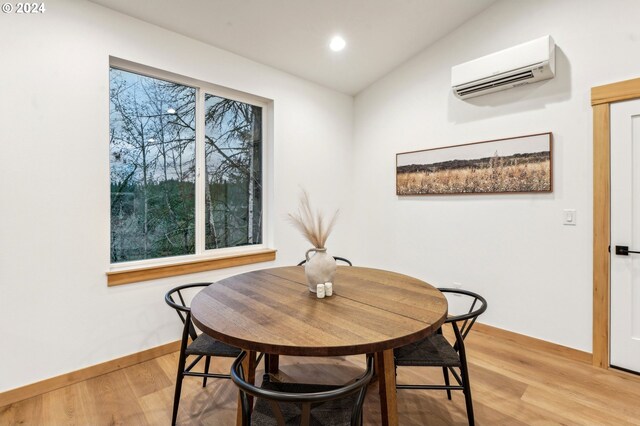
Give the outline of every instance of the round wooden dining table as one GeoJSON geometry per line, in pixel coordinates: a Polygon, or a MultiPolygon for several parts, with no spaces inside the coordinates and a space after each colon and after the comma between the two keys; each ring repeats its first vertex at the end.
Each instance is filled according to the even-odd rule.
{"type": "Polygon", "coordinates": [[[247,350],[249,354],[245,359],[245,371],[250,382],[255,380],[256,352],[268,354],[276,360],[279,355],[314,356],[337,356],[375,353],[379,383],[382,425],[398,425],[393,349],[419,340],[435,332],[444,322],[448,310],[447,300],[441,292],[426,282],[394,272],[363,267],[339,266],[333,282],[333,296],[318,300],[315,293],[309,292],[302,265],[252,271],[227,278],[208,286],[195,296],[191,304],[193,322],[204,332],[225,343],[247,350]]]}

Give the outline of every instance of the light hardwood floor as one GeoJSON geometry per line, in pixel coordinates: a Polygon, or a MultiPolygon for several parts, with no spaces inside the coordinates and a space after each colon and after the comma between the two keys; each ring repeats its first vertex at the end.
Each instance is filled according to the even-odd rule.
{"type": "MultiPolygon", "coordinates": [[[[476,420],[479,425],[611,425],[640,424],[640,377],[620,372],[598,369],[586,363],[572,360],[537,348],[525,347],[507,337],[473,330],[467,341],[476,420]]],[[[170,422],[177,352],[0,408],[0,425],[24,424],[29,425],[166,425],[170,422]]],[[[185,378],[178,422],[182,425],[234,425],[237,392],[230,381],[211,379],[204,390],[198,378],[185,378]]],[[[453,401],[447,401],[445,391],[398,390],[398,408],[401,425],[465,425],[466,417],[462,393],[454,392],[453,401]]],[[[338,383],[358,374],[364,366],[364,357],[341,357],[328,359],[283,357],[281,361],[281,376],[291,380],[309,380],[320,383],[338,383]]],[[[399,368],[397,381],[426,380],[441,380],[441,370],[425,368],[399,368]]],[[[378,425],[380,419],[377,383],[370,387],[365,404],[365,425],[378,425]]],[[[230,362],[224,361],[218,368],[227,372],[230,362]]]]}

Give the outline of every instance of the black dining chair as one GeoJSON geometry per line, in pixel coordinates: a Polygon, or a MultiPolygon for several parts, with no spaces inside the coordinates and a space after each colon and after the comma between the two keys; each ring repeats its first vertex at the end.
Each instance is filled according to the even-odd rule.
{"type": "Polygon", "coordinates": [[[202,377],[204,388],[208,378],[219,378],[230,379],[230,374],[209,373],[211,357],[223,357],[234,358],[240,355],[240,349],[218,341],[204,333],[198,334],[191,320],[191,309],[185,301],[185,290],[208,286],[212,283],[195,283],[177,286],[165,294],[165,300],[168,305],[176,310],[183,324],[183,329],[176,380],[172,419],[172,426],[176,423],[183,378],[189,376],[202,377]],[[193,372],[192,370],[203,358],[205,359],[204,372],[193,372]],[[186,361],[189,356],[196,357],[186,367],[186,361]]]}
{"type": "Polygon", "coordinates": [[[442,367],[445,385],[431,384],[396,384],[396,389],[437,389],[446,390],[448,399],[451,400],[451,390],[462,390],[464,394],[469,426],[474,425],[474,416],[466,353],[464,341],[479,315],[487,310],[487,302],[483,297],[473,292],[457,289],[441,288],[441,293],[454,295],[456,304],[465,305],[465,313],[448,317],[444,322],[452,326],[455,339],[452,345],[444,336],[441,328],[434,334],[420,341],[394,349],[395,367],[409,366],[442,367]],[[450,381],[450,372],[457,383],[452,385],[450,381]]]}
{"type": "MultiPolygon", "coordinates": [[[[347,259],[342,257],[334,256],[334,258],[336,261],[337,262],[342,262],[348,265],[349,266],[353,266],[351,261],[347,259]]],[[[301,266],[305,264],[308,261],[305,259],[303,260],[297,264],[297,266],[301,266]]]]}
{"type": "Polygon", "coordinates": [[[261,387],[246,382],[242,362],[247,354],[243,351],[233,364],[231,370],[231,377],[234,383],[239,387],[241,394],[242,426],[330,426],[358,426],[362,425],[362,408],[368,385],[374,374],[373,357],[367,357],[367,366],[365,372],[353,382],[341,386],[297,383],[285,383],[271,380],[270,375],[265,373],[261,387]],[[256,401],[254,407],[250,402],[254,397],[256,401]]]}

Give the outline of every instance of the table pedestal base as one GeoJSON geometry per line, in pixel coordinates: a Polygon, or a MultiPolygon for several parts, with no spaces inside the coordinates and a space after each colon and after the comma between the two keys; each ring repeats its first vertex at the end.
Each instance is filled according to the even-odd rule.
{"type": "Polygon", "coordinates": [[[393,349],[375,353],[376,369],[379,382],[379,390],[381,409],[381,424],[384,426],[398,426],[398,417],[396,395],[396,384],[394,358],[393,349]]]}
{"type": "MultiPolygon", "coordinates": [[[[247,351],[247,355],[242,363],[246,383],[255,384],[256,357],[256,351],[247,351]]],[[[242,426],[242,408],[241,395],[239,390],[238,395],[237,411],[237,415],[236,426],[242,426]]],[[[252,407],[253,401],[253,397],[248,395],[249,402],[249,406],[252,407]]]]}

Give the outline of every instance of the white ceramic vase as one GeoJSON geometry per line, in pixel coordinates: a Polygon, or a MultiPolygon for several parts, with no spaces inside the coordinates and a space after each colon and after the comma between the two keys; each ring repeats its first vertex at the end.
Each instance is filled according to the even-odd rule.
{"type": "Polygon", "coordinates": [[[328,282],[332,282],[336,271],[336,263],[334,258],[326,252],[326,248],[312,248],[306,252],[305,273],[308,285],[309,291],[316,293],[317,284],[328,282]],[[310,252],[315,252],[311,257],[310,252]]]}

